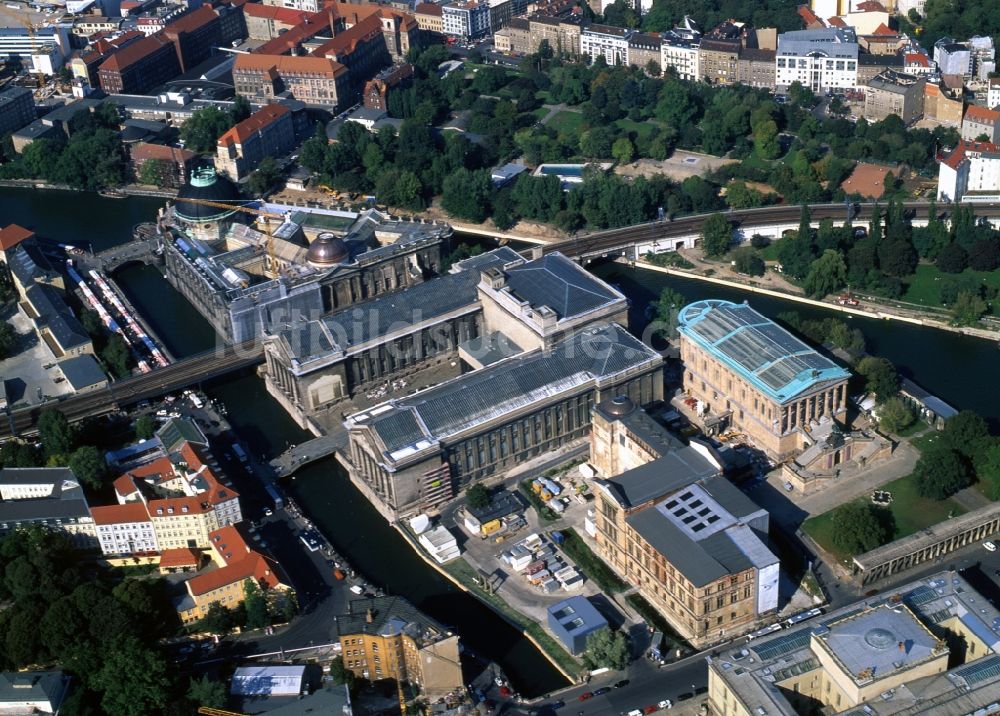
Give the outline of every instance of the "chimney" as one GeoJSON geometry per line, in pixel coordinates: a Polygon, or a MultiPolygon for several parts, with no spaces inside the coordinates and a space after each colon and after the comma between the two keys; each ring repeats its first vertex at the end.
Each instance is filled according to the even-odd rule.
{"type": "Polygon", "coordinates": [[[368,608],[366,615],[366,623],[371,624],[374,622],[374,618],[375,614],[374,610],[372,608],[368,608]]]}
{"type": "Polygon", "coordinates": [[[898,644],[898,649],[900,652],[904,652],[905,648],[904,643],[903,641],[899,641],[898,644]]]}

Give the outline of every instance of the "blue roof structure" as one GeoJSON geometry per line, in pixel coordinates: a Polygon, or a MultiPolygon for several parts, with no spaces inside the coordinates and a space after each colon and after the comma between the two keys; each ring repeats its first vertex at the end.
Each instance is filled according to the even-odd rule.
{"type": "Polygon", "coordinates": [[[746,304],[736,304],[728,301],[711,299],[689,304],[680,311],[678,331],[741,376],[762,393],[779,403],[789,402],[816,385],[832,381],[846,380],[851,374],[746,304]]]}
{"type": "Polygon", "coordinates": [[[607,622],[585,596],[574,596],[547,608],[548,624],[550,629],[572,654],[578,654],[585,650],[587,637],[591,634],[609,625],[607,622]]]}

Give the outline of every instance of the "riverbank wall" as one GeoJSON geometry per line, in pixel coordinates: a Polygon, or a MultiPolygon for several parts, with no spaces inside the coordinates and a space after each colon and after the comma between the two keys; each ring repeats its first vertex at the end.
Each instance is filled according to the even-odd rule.
{"type": "Polygon", "coordinates": [[[805,296],[765,288],[731,280],[670,267],[662,267],[642,261],[632,261],[622,258],[617,261],[633,267],[678,277],[696,280],[723,286],[734,289],[804,304],[815,307],[867,318],[895,320],[920,326],[933,328],[992,341],[1000,340],[1000,334],[993,331],[971,327],[954,326],[932,319],[908,316],[879,309],[871,309],[847,306],[809,298],[805,296]]]}
{"type": "MultiPolygon", "coordinates": [[[[90,190],[80,189],[64,184],[51,183],[40,180],[24,179],[26,180],[9,179],[0,181],[0,187],[5,187],[67,191],[85,193],[90,190]]],[[[172,198],[176,196],[177,191],[139,185],[125,185],[114,189],[128,196],[138,196],[172,198]]]]}

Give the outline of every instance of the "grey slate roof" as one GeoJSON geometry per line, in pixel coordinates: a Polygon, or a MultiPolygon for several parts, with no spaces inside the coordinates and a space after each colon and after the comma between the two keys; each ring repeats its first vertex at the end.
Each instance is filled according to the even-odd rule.
{"type": "Polygon", "coordinates": [[[602,281],[594,277],[579,265],[559,253],[553,253],[506,270],[507,284],[515,296],[526,301],[534,307],[547,306],[557,313],[559,319],[571,318],[616,301],[622,301],[623,297],[602,281]]]}
{"type": "Polygon", "coordinates": [[[67,480],[76,482],[76,477],[72,470],[66,467],[56,467],[54,468],[6,468],[0,469],[0,484],[11,485],[25,485],[45,483],[59,484],[67,480]]]}
{"type": "Polygon", "coordinates": [[[181,443],[186,442],[204,446],[208,446],[208,440],[199,427],[191,419],[184,418],[180,419],[172,419],[165,423],[160,429],[156,431],[156,435],[167,452],[172,452],[178,449],[181,443]]]}
{"type": "Polygon", "coordinates": [[[45,520],[78,520],[91,517],[90,510],[82,489],[77,483],[64,489],[61,482],[55,485],[53,496],[46,498],[11,500],[0,501],[0,523],[12,524],[37,522],[45,520]]]}
{"type": "Polygon", "coordinates": [[[448,629],[430,617],[420,611],[404,598],[395,596],[385,596],[351,600],[348,605],[348,614],[335,617],[337,633],[342,636],[360,634],[377,635],[404,632],[411,636],[420,646],[438,641],[449,634],[448,629]],[[370,610],[374,620],[369,624],[367,617],[370,610]]]}
{"type": "Polygon", "coordinates": [[[465,259],[454,264],[451,269],[452,274],[460,270],[465,271],[481,272],[490,267],[501,267],[505,264],[515,261],[520,261],[523,257],[517,252],[506,245],[495,250],[465,259]]]}
{"type": "Polygon", "coordinates": [[[668,452],[662,457],[623,473],[615,478],[602,481],[603,485],[614,494],[624,508],[634,508],[678,490],[692,483],[718,475],[718,468],[688,445],[668,452]]]}
{"type": "Polygon", "coordinates": [[[562,341],[547,352],[535,351],[456,378],[409,397],[389,402],[390,408],[368,419],[390,453],[423,441],[443,440],[488,421],[511,413],[558,393],[577,389],[595,380],[608,377],[645,364],[662,361],[660,356],[615,323],[583,330],[562,341]],[[399,417],[402,412],[411,413],[412,419],[399,417]]]}
{"type": "Polygon", "coordinates": [[[77,391],[96,385],[103,385],[107,383],[107,377],[93,356],[88,354],[78,356],[61,361],[58,365],[61,372],[73,389],[77,391]]]}
{"type": "Polygon", "coordinates": [[[6,705],[25,702],[48,703],[46,711],[32,713],[56,713],[66,695],[70,677],[59,671],[26,671],[22,672],[0,672],[0,711],[5,711],[6,705]]]}
{"type": "Polygon", "coordinates": [[[67,351],[90,342],[90,338],[61,296],[58,290],[50,286],[41,284],[36,284],[29,287],[25,292],[26,298],[35,308],[41,316],[35,322],[40,326],[48,327],[62,348],[67,351]]]}

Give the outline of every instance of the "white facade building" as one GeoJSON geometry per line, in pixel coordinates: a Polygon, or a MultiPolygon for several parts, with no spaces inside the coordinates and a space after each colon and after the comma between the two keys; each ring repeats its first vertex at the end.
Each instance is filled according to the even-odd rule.
{"type": "Polygon", "coordinates": [[[1000,105],[1000,77],[989,78],[988,84],[987,99],[987,106],[992,109],[997,109],[1000,105]]]}
{"type": "Polygon", "coordinates": [[[779,92],[785,90],[796,81],[817,93],[857,88],[858,45],[854,31],[849,28],[824,28],[825,29],[795,31],[779,34],[777,43],[775,84],[779,92]]]}
{"type": "Polygon", "coordinates": [[[593,62],[602,55],[609,66],[624,65],[628,63],[628,41],[631,31],[627,29],[603,25],[593,24],[581,32],[581,54],[590,57],[593,62]]]}
{"type": "Polygon", "coordinates": [[[661,66],[664,73],[670,68],[674,69],[680,79],[695,81],[700,78],[699,48],[700,36],[686,37],[674,31],[664,33],[661,49],[661,66]]]}
{"type": "Polygon", "coordinates": [[[1000,145],[988,143],[962,140],[954,150],[940,162],[937,199],[946,202],[1000,201],[1000,145]]]}
{"type": "Polygon", "coordinates": [[[959,75],[966,78],[971,78],[973,67],[972,52],[969,46],[963,43],[959,43],[950,38],[945,37],[937,41],[934,46],[933,57],[942,75],[959,75]]]}
{"type": "Polygon", "coordinates": [[[479,37],[490,32],[490,6],[485,2],[465,1],[467,2],[454,2],[444,5],[442,9],[442,16],[443,30],[446,35],[452,35],[462,37],[467,39],[479,37]]]}
{"type": "Polygon", "coordinates": [[[98,540],[103,554],[107,556],[127,555],[158,552],[160,549],[152,521],[149,517],[145,505],[141,503],[134,503],[129,505],[116,505],[92,508],[91,512],[96,526],[98,540]]]}

